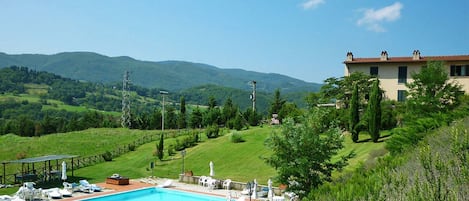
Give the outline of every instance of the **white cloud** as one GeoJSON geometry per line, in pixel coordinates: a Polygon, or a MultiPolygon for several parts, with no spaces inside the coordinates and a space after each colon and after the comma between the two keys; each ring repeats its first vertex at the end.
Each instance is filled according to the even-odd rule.
{"type": "Polygon", "coordinates": [[[325,0],[307,0],[307,1],[301,4],[302,8],[306,10],[310,9],[313,9],[317,7],[321,4],[325,3],[325,0]]]}
{"type": "Polygon", "coordinates": [[[363,17],[357,21],[357,25],[361,26],[365,26],[370,30],[377,32],[385,32],[386,30],[382,27],[381,23],[385,21],[387,22],[391,22],[396,20],[400,18],[401,14],[401,10],[404,6],[399,2],[398,2],[386,7],[377,10],[373,9],[367,9],[363,11],[363,17]]]}

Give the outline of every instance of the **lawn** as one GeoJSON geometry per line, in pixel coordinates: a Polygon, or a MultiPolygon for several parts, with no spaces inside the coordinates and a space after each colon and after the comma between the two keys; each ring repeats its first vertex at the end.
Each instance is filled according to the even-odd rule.
{"type": "MultiPolygon", "coordinates": [[[[230,139],[232,132],[230,131],[215,139],[209,139],[203,138],[203,142],[194,147],[186,149],[186,155],[184,159],[185,171],[191,171],[196,175],[209,175],[209,162],[212,161],[215,165],[215,176],[222,179],[228,178],[237,181],[249,181],[256,179],[261,183],[267,183],[267,180],[275,176],[275,170],[264,162],[263,157],[269,154],[269,150],[265,149],[264,142],[272,131],[272,128],[261,128],[257,127],[244,131],[240,132],[246,141],[242,143],[232,143],[230,139]]],[[[156,163],[153,173],[157,177],[176,178],[182,171],[182,158],[180,153],[169,157],[162,161],[156,160],[152,154],[155,149],[156,142],[143,145],[133,152],[130,152],[110,162],[103,163],[80,169],[76,171],[77,175],[85,175],[93,180],[102,181],[108,176],[117,173],[133,178],[143,177],[153,175],[149,167],[152,161],[156,163]]],[[[173,139],[165,140],[165,144],[175,143],[173,139]]]]}
{"type": "MultiPolygon", "coordinates": [[[[279,127],[266,126],[262,127],[252,127],[248,130],[240,131],[223,130],[223,135],[215,139],[208,139],[201,133],[201,142],[196,146],[186,149],[186,155],[184,159],[184,171],[191,171],[196,175],[209,175],[209,162],[213,160],[216,178],[245,182],[255,179],[261,184],[266,184],[268,179],[275,177],[276,171],[264,162],[264,158],[272,152],[264,146],[265,139],[279,127]],[[234,143],[229,140],[234,131],[240,133],[245,142],[239,143],[234,143]]],[[[17,153],[24,152],[30,157],[52,154],[67,154],[85,156],[96,155],[123,145],[131,143],[138,138],[147,135],[157,135],[160,131],[147,131],[123,129],[104,129],[90,129],[83,131],[48,135],[40,137],[21,137],[14,135],[8,135],[0,136],[0,161],[15,159],[17,153]]],[[[74,177],[69,180],[76,180],[83,177],[93,182],[104,182],[105,178],[115,173],[132,178],[139,178],[153,175],[159,177],[171,178],[175,179],[182,171],[183,162],[179,152],[174,155],[165,157],[163,161],[158,161],[153,154],[156,148],[156,141],[137,146],[136,151],[132,151],[115,158],[110,162],[105,162],[75,170],[74,177]],[[151,161],[157,164],[151,172],[150,165],[151,161]]],[[[344,141],[345,148],[339,152],[339,155],[348,153],[353,149],[357,155],[350,162],[346,170],[352,170],[361,164],[371,160],[370,157],[380,156],[372,153],[384,151],[384,143],[374,143],[367,141],[368,135],[360,135],[361,143],[353,143],[346,134],[344,141]]],[[[174,138],[165,139],[165,146],[176,143],[174,138]]],[[[0,190],[1,195],[5,190],[0,190]]]]}

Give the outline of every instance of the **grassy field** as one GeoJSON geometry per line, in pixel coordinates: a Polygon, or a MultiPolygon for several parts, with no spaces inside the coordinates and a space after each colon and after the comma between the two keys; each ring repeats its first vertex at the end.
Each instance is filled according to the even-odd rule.
{"type": "MultiPolygon", "coordinates": [[[[264,140],[272,132],[272,128],[253,128],[249,130],[241,132],[246,141],[242,143],[231,143],[230,138],[232,132],[229,132],[218,138],[208,140],[204,137],[202,142],[194,147],[186,149],[186,155],[184,161],[184,170],[191,171],[196,175],[209,175],[209,162],[212,161],[215,165],[215,173],[217,178],[228,178],[238,181],[248,181],[256,179],[261,183],[266,183],[269,178],[275,176],[275,171],[263,161],[263,157],[269,154],[269,150],[264,147],[264,140]]],[[[93,180],[101,181],[108,176],[117,173],[133,178],[143,177],[153,175],[149,167],[150,162],[154,161],[156,165],[153,171],[154,176],[172,178],[177,178],[182,171],[182,158],[180,153],[169,157],[162,161],[156,160],[152,154],[155,149],[156,142],[146,144],[138,148],[136,151],[127,153],[111,162],[104,163],[80,169],[75,172],[79,175],[85,175],[93,180]]],[[[165,140],[165,144],[175,143],[173,139],[165,140]]]]}
{"type": "MultiPolygon", "coordinates": [[[[47,99],[47,101],[48,105],[43,105],[42,111],[49,110],[65,110],[71,112],[79,112],[92,111],[95,109],[91,109],[83,106],[75,106],[64,104],[63,102],[56,100],[47,99]]],[[[40,97],[35,94],[38,93],[42,93],[37,90],[33,90],[28,94],[21,94],[17,95],[9,94],[4,94],[0,96],[0,101],[13,100],[17,102],[27,101],[31,103],[37,103],[41,101],[40,97]]],[[[104,114],[116,116],[120,116],[122,114],[118,112],[100,111],[98,111],[104,114]]]]}
{"type": "MultiPolygon", "coordinates": [[[[265,139],[277,128],[269,126],[256,127],[243,131],[233,131],[223,130],[223,135],[215,139],[207,139],[203,133],[201,134],[202,140],[197,146],[186,149],[186,155],[184,159],[184,171],[191,171],[196,175],[209,175],[209,162],[213,161],[215,168],[215,178],[228,179],[245,182],[255,179],[261,184],[266,184],[268,179],[276,176],[276,171],[265,163],[263,159],[271,153],[264,145],[265,139]],[[239,132],[246,141],[242,143],[233,143],[229,140],[233,132],[239,132]]],[[[15,159],[17,153],[26,152],[28,157],[32,157],[50,154],[68,154],[84,156],[89,156],[111,150],[121,145],[130,143],[141,136],[157,134],[162,131],[146,131],[122,129],[91,129],[83,131],[28,138],[11,135],[0,136],[0,161],[15,159]]],[[[124,154],[110,162],[105,162],[75,170],[74,174],[77,178],[70,178],[70,180],[85,178],[93,182],[103,182],[105,178],[115,173],[132,178],[139,178],[153,175],[158,177],[177,178],[182,171],[182,158],[179,152],[172,156],[166,156],[163,161],[156,160],[153,155],[156,145],[156,141],[141,145],[134,151],[124,154]],[[151,172],[150,165],[152,161],[157,164],[151,172]]],[[[373,143],[365,140],[369,137],[365,135],[359,137],[365,141],[357,144],[350,141],[350,136],[345,136],[345,148],[338,155],[344,154],[354,150],[357,155],[346,169],[351,170],[370,159],[375,151],[384,149],[384,143],[373,143]]],[[[175,139],[165,139],[165,146],[175,143],[175,139]]],[[[1,195],[5,190],[0,190],[1,195]]]]}

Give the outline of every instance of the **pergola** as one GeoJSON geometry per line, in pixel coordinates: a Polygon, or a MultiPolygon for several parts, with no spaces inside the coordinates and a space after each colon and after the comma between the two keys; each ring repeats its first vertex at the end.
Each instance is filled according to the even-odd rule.
{"type": "Polygon", "coordinates": [[[37,172],[35,168],[35,163],[39,163],[44,162],[43,172],[42,177],[43,181],[49,180],[54,176],[60,175],[60,171],[59,164],[58,160],[65,159],[71,159],[71,166],[72,176],[74,175],[73,170],[74,170],[73,161],[74,158],[78,157],[78,155],[48,155],[44,156],[31,158],[19,159],[21,160],[4,161],[2,162],[3,166],[3,183],[6,183],[6,165],[14,163],[21,164],[21,175],[15,176],[15,182],[17,178],[23,182],[26,180],[30,180],[39,179],[37,172]],[[53,169],[50,162],[56,160],[56,169],[53,169]],[[27,164],[27,169],[24,168],[25,164],[27,164]],[[30,163],[32,166],[30,169],[30,163]]]}

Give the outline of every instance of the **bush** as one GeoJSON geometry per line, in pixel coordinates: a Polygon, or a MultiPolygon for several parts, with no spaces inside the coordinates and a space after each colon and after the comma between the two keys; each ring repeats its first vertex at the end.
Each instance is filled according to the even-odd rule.
{"type": "Polygon", "coordinates": [[[238,133],[239,132],[234,132],[231,136],[231,142],[235,143],[239,143],[244,142],[246,141],[242,138],[242,134],[238,133]]]}
{"type": "Polygon", "coordinates": [[[136,147],[135,144],[129,144],[128,147],[129,151],[135,151],[136,147]]]}
{"type": "Polygon", "coordinates": [[[102,154],[103,159],[106,161],[112,161],[112,153],[108,151],[106,151],[106,152],[102,154]]]}
{"type": "Polygon", "coordinates": [[[183,142],[182,144],[178,138],[176,138],[175,141],[174,149],[177,151],[180,151],[184,149],[184,147],[183,142]]]}
{"type": "Polygon", "coordinates": [[[209,138],[217,138],[219,135],[219,129],[218,125],[214,124],[212,125],[207,127],[206,132],[206,136],[209,138]]]}
{"type": "Polygon", "coordinates": [[[172,144],[170,144],[167,149],[168,154],[169,156],[173,156],[175,153],[175,146],[172,144]]]}

